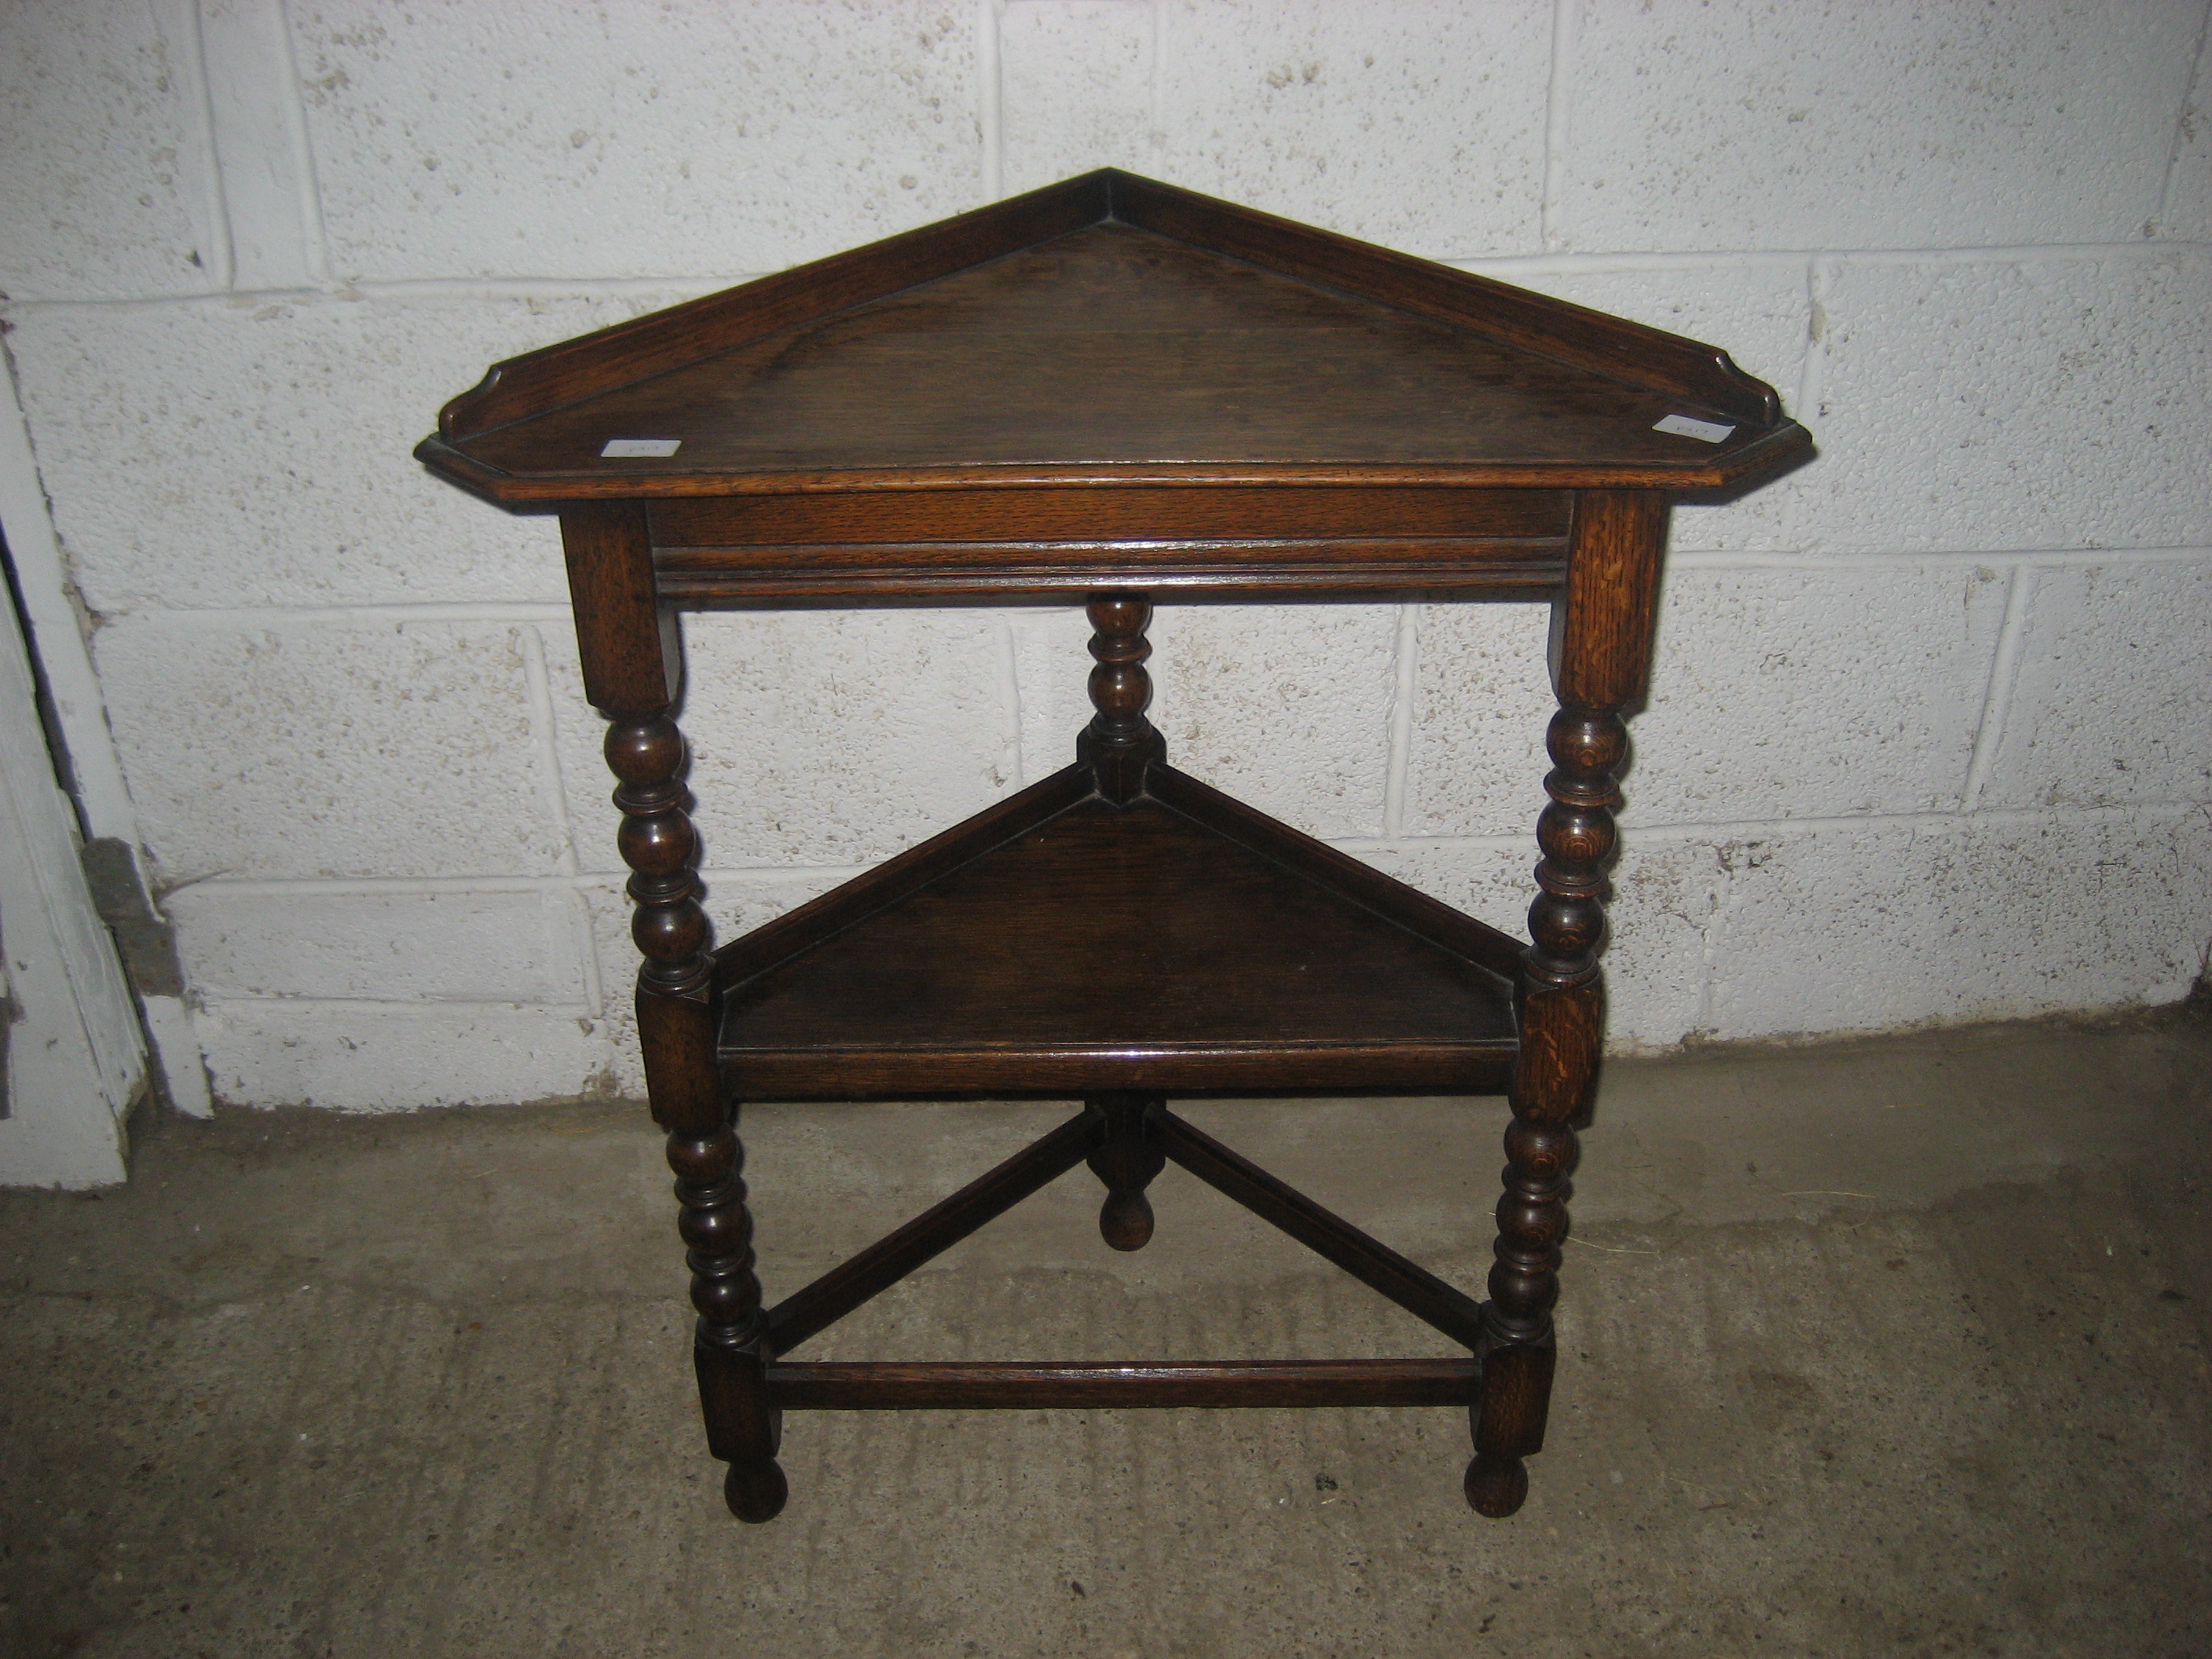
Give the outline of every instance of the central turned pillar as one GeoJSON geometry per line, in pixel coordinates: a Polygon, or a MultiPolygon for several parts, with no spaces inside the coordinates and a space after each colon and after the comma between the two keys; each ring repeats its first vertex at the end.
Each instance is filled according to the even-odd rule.
{"type": "Polygon", "coordinates": [[[1089,677],[1089,694],[1096,713],[1078,743],[1079,757],[1093,767],[1098,793],[1115,805],[1126,805],[1142,793],[1146,767],[1164,757],[1164,738],[1144,715],[1152,696],[1152,681],[1144,665],[1152,652],[1145,634],[1153,611],[1148,599],[1136,592],[1115,592],[1094,597],[1086,611],[1095,631],[1088,647],[1097,664],[1089,677]]]}

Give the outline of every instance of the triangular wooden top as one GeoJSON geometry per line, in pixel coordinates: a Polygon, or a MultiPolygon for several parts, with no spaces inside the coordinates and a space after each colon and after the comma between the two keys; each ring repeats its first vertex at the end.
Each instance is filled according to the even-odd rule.
{"type": "Polygon", "coordinates": [[[1774,393],[1711,347],[1123,173],[1099,173],[503,363],[443,412],[441,432],[416,453],[453,480],[504,501],[1059,482],[1528,484],[1705,489],[1737,484],[1802,457],[1810,438],[1781,415],[1774,393]],[[1670,414],[1731,429],[1718,444],[1653,429],[1670,414]],[[678,440],[674,455],[603,458],[609,441],[678,440]]]}

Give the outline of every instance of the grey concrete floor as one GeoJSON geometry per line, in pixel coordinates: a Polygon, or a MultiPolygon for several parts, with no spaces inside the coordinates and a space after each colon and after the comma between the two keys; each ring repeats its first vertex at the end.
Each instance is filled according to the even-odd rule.
{"type": "MultiPolygon", "coordinates": [[[[1462,1503],[1466,1417],[1451,1410],[796,1415],[787,1429],[791,1505],[765,1528],[729,1520],[696,1421],[679,1266],[657,1141],[635,1107],[576,1104],[376,1118],[243,1113],[154,1126],[127,1189],[0,1195],[0,1650],[9,1655],[168,1656],[1126,1655],[2205,1655],[2212,1650],[2212,1026],[2177,1018],[2099,1029],[1989,1028],[1793,1050],[1716,1051],[1612,1066],[1579,1179],[1550,1441],[1520,1516],[1486,1522],[1462,1503]]],[[[823,1357],[1181,1357],[1440,1352],[1429,1332],[1171,1169],[1154,1186],[1159,1237],[1125,1258],[1096,1239],[1097,1185],[1079,1170],[809,1347],[823,1357]]],[[[769,1291],[781,1295],[1064,1115],[1063,1107],[753,1108],[746,1123],[769,1291]]],[[[1464,1285],[1481,1275],[1503,1114],[1496,1101],[1192,1105],[1196,1121],[1464,1285]]]]}

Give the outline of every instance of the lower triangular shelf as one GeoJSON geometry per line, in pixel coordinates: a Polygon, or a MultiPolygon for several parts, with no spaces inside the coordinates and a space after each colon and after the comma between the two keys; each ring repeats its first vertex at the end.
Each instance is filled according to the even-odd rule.
{"type": "Polygon", "coordinates": [[[1510,972],[1518,944],[1157,763],[1142,797],[1119,807],[1090,792],[1088,769],[1073,768],[734,944],[722,952],[720,1060],[726,1083],[742,1099],[982,1095],[1075,1096],[1109,1091],[1499,1092],[1516,1051],[1510,972]]]}

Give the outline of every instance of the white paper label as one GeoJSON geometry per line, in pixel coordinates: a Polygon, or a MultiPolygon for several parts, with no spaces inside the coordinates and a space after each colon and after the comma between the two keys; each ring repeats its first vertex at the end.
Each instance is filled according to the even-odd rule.
{"type": "Polygon", "coordinates": [[[1710,443],[1718,443],[1728,438],[1736,428],[1733,424],[1721,424],[1677,414],[1670,414],[1656,422],[1653,429],[1660,432],[1697,439],[1710,443]]]}
{"type": "Polygon", "coordinates": [[[664,458],[674,455],[680,447],[681,440],[622,438],[607,441],[599,453],[602,459],[664,458]]]}

